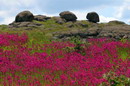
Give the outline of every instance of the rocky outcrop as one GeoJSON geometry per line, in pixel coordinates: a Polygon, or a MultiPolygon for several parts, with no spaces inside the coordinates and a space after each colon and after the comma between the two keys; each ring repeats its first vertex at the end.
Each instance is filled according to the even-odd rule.
{"type": "Polygon", "coordinates": [[[99,37],[106,37],[113,38],[119,40],[117,39],[127,38],[125,39],[130,39],[130,26],[128,25],[116,25],[118,26],[114,25],[116,26],[107,26],[103,28],[98,36],[99,37]]]}
{"type": "Polygon", "coordinates": [[[37,27],[42,25],[42,24],[31,22],[14,22],[8,25],[9,28],[15,28],[28,27],[37,27]]]}
{"type": "Polygon", "coordinates": [[[126,24],[124,22],[116,20],[112,20],[114,21],[109,21],[108,24],[112,24],[115,25],[120,24],[118,25],[122,24],[126,24]]]}
{"type": "Polygon", "coordinates": [[[56,23],[61,24],[65,23],[65,19],[60,18],[62,17],[56,16],[51,18],[56,22],[56,23]]]}
{"type": "Polygon", "coordinates": [[[15,19],[15,22],[32,22],[30,21],[34,20],[34,18],[33,14],[29,11],[22,11],[24,12],[20,12],[19,15],[18,13],[15,19]]]}
{"type": "Polygon", "coordinates": [[[48,17],[44,15],[36,15],[35,17],[34,15],[34,20],[41,21],[45,21],[49,19],[51,19],[51,17],[48,17]]]}
{"type": "Polygon", "coordinates": [[[61,18],[65,19],[67,21],[76,21],[77,18],[75,14],[69,11],[66,11],[62,12],[59,14],[61,18]]]}
{"type": "Polygon", "coordinates": [[[100,21],[99,19],[99,15],[95,12],[89,12],[86,17],[88,20],[88,21],[96,23],[100,21]]]}
{"type": "Polygon", "coordinates": [[[80,30],[74,31],[70,31],[66,33],[59,34],[57,37],[57,38],[62,40],[63,39],[67,39],[65,38],[69,39],[69,37],[73,37],[74,35],[74,37],[78,36],[82,39],[93,38],[105,38],[103,37],[107,38],[111,38],[117,40],[119,40],[123,38],[130,39],[130,26],[128,25],[122,25],[118,26],[107,26],[103,28],[94,27],[86,29],[86,31],[78,31],[80,30]]]}
{"type": "Polygon", "coordinates": [[[92,38],[98,38],[102,37],[113,38],[117,40],[124,38],[129,39],[130,39],[130,25],[125,24],[124,22],[118,21],[111,21],[108,23],[102,24],[96,22],[99,22],[99,17],[97,13],[96,12],[92,12],[88,13],[86,17],[91,22],[85,21],[87,20],[78,21],[78,20],[76,21],[77,17],[72,12],[66,11],[60,13],[60,18],[59,16],[53,17],[48,17],[43,15],[39,15],[33,16],[33,14],[29,11],[22,11],[24,12],[20,12],[16,17],[15,21],[7,26],[10,28],[17,29],[22,27],[29,28],[29,30],[32,30],[32,28],[39,27],[40,25],[40,28],[44,28],[48,30],[57,29],[63,28],[63,30],[58,30],[62,32],[59,32],[58,35],[56,30],[56,35],[54,34],[52,34],[54,37],[60,39],[69,38],[73,36],[79,36],[83,39],[92,38]],[[46,22],[42,23],[43,22],[35,23],[37,22],[32,20],[43,21],[47,21],[49,19],[51,20],[46,24],[46,22]],[[63,27],[60,25],[59,24],[62,24],[63,26],[63,27]],[[74,20],[75,22],[73,22],[74,20]],[[56,24],[57,22],[58,24],[56,24]],[[44,23],[45,25],[43,25],[44,23]],[[93,22],[95,23],[92,23],[93,22]],[[66,31],[68,32],[65,32],[66,31]]]}

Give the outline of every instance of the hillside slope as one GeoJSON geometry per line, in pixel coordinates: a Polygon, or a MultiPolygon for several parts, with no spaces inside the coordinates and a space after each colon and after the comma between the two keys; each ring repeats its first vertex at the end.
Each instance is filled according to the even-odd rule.
{"type": "Polygon", "coordinates": [[[37,21],[35,20],[31,22],[24,22],[12,23],[8,25],[0,25],[0,32],[16,33],[20,33],[24,32],[33,34],[34,35],[38,35],[36,34],[41,33],[44,38],[47,38],[53,40],[60,40],[58,39],[66,40],[70,39],[72,37],[77,37],[77,36],[81,38],[81,39],[92,38],[98,38],[103,37],[112,38],[118,40],[123,39],[121,38],[130,39],[130,25],[125,24],[120,22],[114,21],[107,23],[94,23],[84,20],[72,22],[70,20],[69,22],[57,23],[58,21],[53,17],[45,21],[37,21]]]}

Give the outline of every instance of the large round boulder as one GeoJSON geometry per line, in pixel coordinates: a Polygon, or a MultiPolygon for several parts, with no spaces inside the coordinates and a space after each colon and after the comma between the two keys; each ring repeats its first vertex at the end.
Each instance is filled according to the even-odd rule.
{"type": "Polygon", "coordinates": [[[15,22],[29,22],[33,20],[34,18],[33,14],[29,11],[23,11],[18,14],[17,15],[15,19],[15,22]]]}
{"type": "Polygon", "coordinates": [[[61,18],[65,19],[67,21],[76,21],[77,18],[75,14],[69,11],[66,11],[62,12],[59,14],[61,18]]]}
{"type": "Polygon", "coordinates": [[[86,17],[88,20],[88,21],[96,23],[99,22],[99,15],[95,12],[89,12],[86,17]]]}

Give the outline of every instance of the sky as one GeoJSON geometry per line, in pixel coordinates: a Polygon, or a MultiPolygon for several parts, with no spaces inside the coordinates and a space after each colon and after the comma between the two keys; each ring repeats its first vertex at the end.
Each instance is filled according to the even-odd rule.
{"type": "Polygon", "coordinates": [[[78,20],[87,20],[86,17],[87,13],[92,12],[94,12],[93,11],[98,13],[100,18],[100,22],[108,22],[112,20],[117,20],[122,21],[128,24],[130,24],[130,0],[0,0],[0,24],[8,24],[14,21],[17,14],[22,11],[28,10],[34,14],[34,15],[38,15],[55,16],[59,16],[59,13],[65,11],[70,11],[74,13],[77,16],[78,20]]]}

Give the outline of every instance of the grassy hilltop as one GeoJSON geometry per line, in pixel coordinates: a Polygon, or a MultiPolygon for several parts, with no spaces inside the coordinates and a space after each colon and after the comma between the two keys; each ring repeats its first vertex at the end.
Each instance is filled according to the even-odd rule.
{"type": "MultiPolygon", "coordinates": [[[[41,38],[43,40],[45,37],[45,40],[51,40],[55,39],[58,40],[60,39],[55,37],[62,35],[63,34],[71,34],[81,33],[81,34],[86,32],[88,31],[90,34],[91,32],[93,33],[98,29],[105,29],[113,31],[113,29],[118,30],[118,28],[123,29],[123,27],[127,29],[128,30],[130,26],[125,24],[122,22],[118,22],[114,21],[116,22],[102,23],[94,23],[84,20],[73,22],[69,21],[71,22],[66,22],[62,24],[58,24],[54,18],[51,18],[51,19],[44,21],[38,21],[34,20],[33,22],[34,24],[37,23],[42,25],[38,26],[25,26],[13,27],[9,27],[9,25],[0,25],[0,33],[6,32],[11,33],[16,33],[20,34],[24,32],[25,33],[26,33],[31,37],[37,38],[37,39],[41,38]]],[[[91,34],[87,36],[93,36],[93,34],[91,35],[91,34]]],[[[122,37],[118,38],[120,39],[123,38],[123,35],[122,37]]],[[[75,36],[81,36],[79,35],[74,35],[75,36]]],[[[128,33],[130,32],[124,31],[128,33]]],[[[124,35],[126,33],[122,34],[124,35]]],[[[101,36],[104,37],[106,36],[101,36]]],[[[94,37],[89,37],[92,38],[94,37]]],[[[87,33],[85,33],[87,34],[89,33],[87,33]]],[[[72,36],[71,36],[72,38],[73,34],[72,36]]],[[[112,34],[111,36],[113,36],[112,34]]],[[[106,32],[107,34],[107,31],[106,32]]]]}

